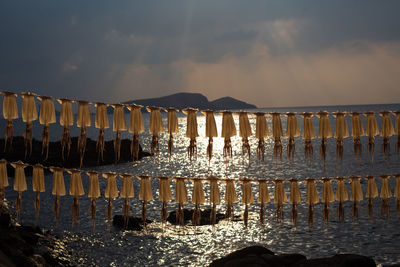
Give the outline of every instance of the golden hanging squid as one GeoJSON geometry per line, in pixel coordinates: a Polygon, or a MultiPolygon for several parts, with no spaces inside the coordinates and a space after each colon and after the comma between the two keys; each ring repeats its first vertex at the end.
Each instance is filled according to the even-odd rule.
{"type": "Polygon", "coordinates": [[[4,201],[5,195],[5,187],[8,187],[9,185],[8,181],[7,166],[7,162],[5,159],[1,159],[0,162],[0,203],[1,205],[4,201]]]}
{"type": "Polygon", "coordinates": [[[284,190],[284,180],[280,179],[276,179],[272,181],[275,185],[274,196],[274,203],[277,204],[276,217],[277,221],[280,221],[280,223],[283,219],[283,203],[288,202],[286,194],[284,190]]]}
{"type": "Polygon", "coordinates": [[[224,143],[223,154],[226,159],[232,159],[232,154],[231,137],[235,136],[237,133],[236,128],[233,117],[231,111],[222,111],[222,130],[221,135],[224,139],[224,143]]]}
{"type": "Polygon", "coordinates": [[[375,136],[379,134],[378,124],[377,123],[374,112],[367,112],[363,114],[366,116],[366,136],[368,136],[368,146],[369,158],[372,163],[374,159],[374,148],[375,150],[374,144],[375,136]]]}
{"type": "Polygon", "coordinates": [[[173,134],[177,133],[178,131],[178,121],[177,112],[179,112],[179,110],[174,108],[169,108],[165,110],[168,112],[168,131],[169,135],[168,148],[170,156],[171,157],[173,150],[174,145],[173,144],[173,134]]]}
{"type": "Polygon", "coordinates": [[[235,180],[233,179],[225,179],[224,181],[226,184],[226,190],[224,200],[226,203],[227,204],[227,208],[225,216],[227,218],[231,218],[233,221],[234,216],[233,203],[238,201],[235,188],[235,180]]]}
{"type": "Polygon", "coordinates": [[[273,112],[269,114],[272,118],[272,136],[274,139],[274,155],[275,163],[278,156],[279,156],[281,163],[282,161],[282,146],[281,139],[283,136],[283,132],[281,118],[281,114],[277,112],[273,112]]]}
{"type": "Polygon", "coordinates": [[[123,131],[127,130],[125,118],[124,105],[122,104],[115,104],[111,106],[114,108],[113,121],[113,129],[114,133],[116,130],[116,136],[114,142],[115,162],[115,164],[117,164],[119,160],[120,156],[121,140],[121,131],[123,131]]]}
{"type": "Polygon", "coordinates": [[[301,202],[300,190],[299,189],[298,180],[296,179],[291,179],[289,180],[290,184],[290,201],[292,204],[291,216],[293,224],[296,226],[297,225],[298,217],[297,206],[299,202],[301,202]]]}
{"type": "Polygon", "coordinates": [[[323,192],[321,202],[325,203],[324,204],[323,213],[323,221],[326,223],[328,223],[330,218],[329,213],[329,209],[330,203],[335,201],[334,195],[331,182],[332,178],[324,178],[320,180],[323,184],[323,192]]]}
{"type": "Polygon", "coordinates": [[[337,141],[336,144],[336,156],[337,160],[339,157],[341,164],[343,160],[344,148],[344,146],[343,139],[349,137],[349,132],[345,116],[346,116],[347,112],[336,112],[332,114],[336,119],[336,124],[334,137],[335,137],[337,141]]]}
{"type": "Polygon", "coordinates": [[[27,165],[21,161],[18,161],[16,162],[11,163],[11,166],[15,168],[15,176],[14,185],[13,189],[18,192],[17,198],[16,201],[17,219],[19,222],[22,208],[22,192],[27,190],[27,187],[25,173],[24,169],[29,165],[27,165]]]}
{"type": "Polygon", "coordinates": [[[32,152],[32,122],[36,120],[37,120],[38,116],[36,107],[35,98],[36,94],[29,92],[24,92],[20,94],[23,99],[22,108],[22,116],[23,122],[27,123],[26,124],[26,128],[24,132],[25,155],[25,159],[27,157],[28,153],[28,148],[29,150],[29,157],[31,156],[32,152]]]}
{"type": "Polygon", "coordinates": [[[12,92],[2,91],[0,91],[4,96],[3,101],[3,116],[7,121],[7,123],[4,136],[4,151],[5,153],[7,146],[8,141],[11,149],[12,146],[13,134],[13,120],[18,118],[18,109],[16,101],[17,94],[12,92]]]}
{"type": "Polygon", "coordinates": [[[296,116],[296,113],[290,112],[289,112],[285,114],[287,117],[287,126],[285,138],[286,137],[288,138],[287,153],[290,162],[293,163],[294,159],[295,151],[295,139],[293,138],[300,136],[300,131],[298,123],[298,120],[296,116]]]}
{"type": "Polygon", "coordinates": [[[201,214],[200,205],[205,203],[205,196],[202,184],[203,179],[195,178],[189,180],[194,184],[193,189],[192,198],[192,202],[195,206],[195,208],[192,217],[192,222],[195,227],[199,225],[200,225],[201,218],[201,214]]]}
{"type": "Polygon", "coordinates": [[[378,191],[374,176],[365,176],[365,178],[367,181],[367,190],[365,196],[368,199],[367,212],[369,219],[373,218],[373,199],[377,197],[378,197],[378,191]]]}
{"type": "Polygon", "coordinates": [[[130,110],[130,118],[129,133],[133,133],[133,137],[130,148],[132,160],[138,160],[139,158],[139,134],[143,132],[144,132],[144,126],[142,114],[141,110],[144,106],[133,104],[129,104],[131,105],[127,105],[128,110],[130,110]]]}
{"type": "Polygon", "coordinates": [[[74,197],[73,202],[71,209],[72,221],[72,225],[73,227],[75,222],[79,227],[80,221],[80,212],[79,197],[85,194],[84,191],[81,176],[81,170],[73,169],[71,170],[67,170],[67,171],[71,176],[70,183],[69,194],[74,197]]]}
{"type": "Polygon", "coordinates": [[[314,127],[312,121],[313,113],[305,112],[301,114],[301,117],[303,117],[303,128],[302,137],[305,143],[304,153],[305,155],[305,160],[306,166],[311,166],[312,159],[313,155],[313,148],[311,140],[316,138],[314,127]]]}
{"type": "Polygon", "coordinates": [[[325,166],[327,150],[327,138],[328,138],[332,137],[332,133],[330,123],[328,118],[329,114],[327,111],[320,111],[316,114],[319,119],[319,133],[317,137],[321,139],[320,154],[321,158],[323,162],[323,167],[325,171],[325,166]]]}
{"type": "Polygon", "coordinates": [[[242,139],[242,151],[243,157],[246,153],[247,154],[250,160],[250,146],[248,138],[252,135],[252,131],[249,120],[248,115],[249,112],[245,111],[240,111],[238,112],[239,118],[239,135],[242,139]]]}
{"type": "Polygon", "coordinates": [[[172,179],[174,179],[176,183],[175,194],[175,202],[178,203],[178,208],[176,212],[176,223],[178,224],[179,222],[180,226],[184,226],[184,203],[187,203],[187,192],[185,184],[186,178],[179,177],[175,177],[172,179]]]}
{"type": "Polygon", "coordinates": [[[134,191],[132,177],[134,176],[130,174],[119,174],[119,176],[123,179],[123,183],[120,195],[121,198],[125,198],[123,206],[122,211],[124,218],[124,223],[126,229],[128,227],[129,219],[130,202],[129,199],[134,197],[134,191]]]}
{"type": "Polygon", "coordinates": [[[351,113],[352,121],[352,134],[354,146],[354,155],[356,160],[359,159],[360,164],[361,164],[362,154],[362,146],[361,142],[360,137],[365,135],[364,130],[360,116],[361,114],[357,112],[353,112],[351,113]]]}
{"type": "Polygon", "coordinates": [[[240,202],[245,205],[245,209],[243,217],[244,225],[246,229],[248,225],[248,208],[249,204],[253,203],[254,201],[251,185],[251,183],[253,180],[254,179],[247,178],[243,178],[239,180],[243,185],[242,197],[242,201],[240,202]]]}
{"type": "Polygon", "coordinates": [[[108,223],[108,233],[110,230],[110,225],[113,218],[112,219],[113,213],[113,199],[117,198],[119,194],[116,182],[116,178],[117,174],[113,172],[109,172],[107,173],[103,173],[102,176],[107,179],[107,185],[105,191],[105,198],[109,199],[108,200],[108,203],[106,207],[106,211],[105,216],[106,214],[106,220],[108,223]]]}
{"type": "Polygon", "coordinates": [[[390,176],[386,175],[382,175],[378,177],[380,177],[382,181],[381,189],[380,193],[380,197],[382,201],[381,208],[381,217],[384,218],[389,219],[390,211],[389,202],[388,204],[388,199],[392,197],[392,194],[390,189],[388,179],[389,181],[390,176]]]}
{"type": "Polygon", "coordinates": [[[169,177],[165,177],[161,176],[163,177],[158,177],[159,181],[159,200],[162,201],[161,218],[163,225],[166,223],[167,217],[167,203],[172,200],[172,193],[169,180],[171,179],[169,177]]]}
{"type": "Polygon", "coordinates": [[[339,201],[339,203],[337,211],[338,220],[343,223],[344,221],[345,210],[344,209],[344,202],[348,200],[348,194],[346,188],[345,182],[346,178],[342,177],[338,177],[334,179],[337,181],[337,189],[335,197],[336,201],[339,201]]]}
{"type": "Polygon", "coordinates": [[[308,223],[311,225],[313,225],[314,219],[314,205],[318,203],[319,203],[319,197],[318,192],[316,186],[316,179],[310,178],[308,178],[304,181],[306,181],[307,190],[306,197],[306,201],[309,206],[308,213],[308,223]]]}
{"type": "Polygon", "coordinates": [[[162,119],[160,111],[161,108],[157,107],[146,107],[146,111],[150,112],[150,118],[149,133],[152,134],[151,149],[151,155],[158,154],[159,150],[159,145],[158,138],[159,134],[164,132],[164,128],[162,123],[162,119]]]}
{"type": "Polygon", "coordinates": [[[197,150],[196,139],[199,135],[198,132],[197,119],[196,114],[198,111],[198,109],[188,108],[182,110],[183,113],[187,115],[187,122],[186,137],[190,138],[190,143],[187,149],[188,155],[190,160],[192,160],[192,157],[195,161],[196,160],[197,156],[197,150]]]}
{"type": "Polygon", "coordinates": [[[216,223],[216,207],[219,203],[220,205],[220,192],[218,182],[221,180],[215,176],[211,175],[206,179],[207,181],[210,185],[210,196],[209,203],[212,204],[212,210],[210,214],[210,220],[213,226],[214,227],[216,223]]]}
{"type": "Polygon", "coordinates": [[[140,181],[139,201],[140,200],[144,201],[143,202],[142,209],[142,221],[144,226],[146,227],[147,219],[147,202],[153,200],[153,197],[151,188],[150,179],[153,177],[149,176],[141,175],[137,175],[137,177],[140,181]]]}
{"type": "Polygon", "coordinates": [[[77,126],[81,128],[80,137],[79,135],[78,142],[78,149],[80,156],[80,166],[81,168],[83,164],[83,160],[86,148],[86,128],[91,126],[91,116],[89,104],[91,104],[91,102],[85,101],[77,101],[78,105],[77,126]]]}
{"type": "Polygon", "coordinates": [[[395,124],[396,126],[395,131],[396,136],[397,134],[396,149],[397,153],[399,153],[400,151],[400,111],[395,111],[392,113],[394,113],[396,117],[395,119],[396,123],[395,124]]]}
{"type": "Polygon", "coordinates": [[[218,136],[215,118],[214,115],[215,111],[209,110],[205,110],[200,112],[206,116],[206,120],[205,137],[208,138],[208,143],[207,150],[206,154],[209,161],[210,162],[212,158],[213,148],[213,138],[218,136]]]}
{"type": "Polygon", "coordinates": [[[265,203],[266,203],[270,202],[270,198],[268,190],[268,180],[264,179],[257,180],[258,184],[259,182],[259,190],[258,201],[260,204],[260,215],[259,217],[261,226],[262,225],[264,225],[265,217],[265,203]]]}
{"type": "Polygon", "coordinates": [[[400,210],[400,174],[396,174],[395,176],[394,174],[395,181],[395,185],[394,196],[396,199],[396,214],[397,212],[397,215],[400,210]]]}
{"type": "Polygon", "coordinates": [[[107,112],[107,108],[108,104],[98,102],[95,104],[96,108],[95,123],[95,127],[99,129],[99,134],[96,143],[96,150],[98,153],[98,163],[99,163],[101,157],[101,161],[103,161],[104,148],[105,144],[105,139],[104,135],[105,129],[109,129],[109,121],[107,112]]]}
{"type": "Polygon", "coordinates": [[[382,150],[384,157],[390,157],[390,144],[389,137],[395,134],[393,125],[390,117],[391,113],[390,111],[383,111],[379,113],[382,118],[382,126],[380,135],[383,137],[382,146],[382,150]]]}
{"type": "Polygon", "coordinates": [[[51,124],[56,122],[55,110],[54,105],[53,98],[48,96],[39,96],[37,97],[41,102],[39,118],[40,124],[44,125],[42,136],[42,156],[44,152],[46,149],[46,152],[44,160],[47,160],[48,156],[49,143],[50,139],[49,135],[50,125],[51,124]]]}
{"type": "Polygon", "coordinates": [[[359,216],[359,212],[358,203],[363,200],[363,193],[361,188],[360,179],[361,181],[361,176],[350,176],[349,178],[351,182],[351,189],[350,200],[353,201],[353,214],[352,212],[353,217],[358,218],[359,216]]]}
{"type": "Polygon", "coordinates": [[[63,99],[57,99],[57,100],[61,105],[60,121],[60,125],[64,127],[63,133],[61,136],[61,149],[62,159],[65,160],[65,154],[64,152],[66,147],[66,158],[68,158],[70,153],[71,142],[70,133],[70,128],[74,123],[74,118],[72,109],[72,105],[73,101],[69,99],[61,98],[63,99]]]}
{"type": "Polygon", "coordinates": [[[56,195],[55,202],[53,208],[55,223],[57,227],[59,214],[60,212],[60,198],[61,196],[65,196],[66,193],[64,179],[63,173],[64,169],[62,168],[54,167],[50,167],[50,171],[53,172],[53,176],[52,195],[56,195]]]}
{"type": "Polygon", "coordinates": [[[89,176],[89,187],[88,198],[92,199],[91,200],[91,203],[89,207],[89,214],[92,220],[92,233],[94,233],[96,222],[96,198],[100,198],[100,188],[99,184],[98,175],[99,173],[95,171],[89,171],[85,173],[89,176]]]}
{"type": "Polygon", "coordinates": [[[33,166],[32,185],[33,191],[36,192],[36,196],[34,201],[35,215],[36,213],[35,220],[35,225],[39,224],[38,223],[39,214],[40,208],[40,194],[45,191],[44,172],[44,168],[41,164],[37,164],[33,166]]]}
{"type": "Polygon", "coordinates": [[[256,115],[256,133],[255,135],[258,140],[257,152],[258,160],[262,160],[264,163],[265,149],[265,143],[264,138],[269,136],[269,131],[267,122],[265,117],[265,113],[261,112],[254,113],[255,117],[256,115]]]}

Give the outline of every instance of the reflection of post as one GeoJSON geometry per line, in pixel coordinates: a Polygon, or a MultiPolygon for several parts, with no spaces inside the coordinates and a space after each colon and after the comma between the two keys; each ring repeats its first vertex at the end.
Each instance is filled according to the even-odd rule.
{"type": "Polygon", "coordinates": [[[368,149],[370,162],[373,162],[374,158],[374,142],[375,136],[379,134],[378,124],[377,123],[374,112],[367,112],[363,114],[366,116],[366,134],[368,137],[368,149]]]}
{"type": "Polygon", "coordinates": [[[326,156],[327,152],[327,138],[328,138],[332,137],[332,133],[330,123],[328,118],[329,114],[327,111],[318,111],[320,112],[316,113],[317,117],[319,117],[319,133],[317,137],[321,139],[320,154],[321,158],[323,162],[323,167],[325,171],[326,156]]]}
{"type": "Polygon", "coordinates": [[[36,107],[35,98],[36,94],[28,92],[24,92],[20,94],[23,99],[22,110],[22,116],[23,122],[27,123],[26,124],[26,128],[24,132],[25,155],[25,159],[27,157],[28,153],[28,148],[29,150],[29,157],[31,156],[32,152],[32,122],[36,120],[37,120],[38,116],[36,107]]]}
{"type": "Polygon", "coordinates": [[[74,123],[73,113],[72,108],[72,102],[75,102],[74,101],[67,99],[57,99],[57,100],[61,105],[60,121],[60,125],[64,127],[63,133],[61,136],[61,141],[60,139],[61,146],[61,150],[62,158],[65,162],[65,158],[69,158],[71,143],[70,132],[70,128],[74,123]],[[66,147],[67,153],[66,157],[64,152],[66,147]]]}
{"type": "Polygon", "coordinates": [[[265,151],[265,147],[264,138],[268,136],[269,136],[269,131],[267,122],[265,117],[265,113],[261,112],[254,113],[255,117],[256,115],[256,138],[258,138],[259,142],[258,141],[257,152],[258,160],[262,160],[264,162],[265,151]]]}
{"type": "Polygon", "coordinates": [[[44,125],[42,136],[42,156],[46,148],[46,153],[44,161],[45,159],[46,161],[48,157],[49,137],[49,125],[56,122],[55,110],[54,106],[53,99],[52,97],[44,96],[39,96],[37,97],[41,102],[39,118],[40,124],[44,125]]]}
{"type": "Polygon", "coordinates": [[[96,143],[96,150],[98,153],[98,164],[101,156],[101,158],[102,162],[103,160],[104,147],[105,139],[104,134],[104,130],[109,128],[109,122],[108,118],[107,109],[108,104],[107,104],[99,102],[95,104],[96,108],[95,123],[95,127],[99,129],[99,134],[96,143]]]}
{"type": "Polygon", "coordinates": [[[373,218],[373,199],[377,197],[378,197],[378,190],[376,185],[375,178],[374,176],[365,176],[365,178],[367,181],[367,190],[365,196],[368,199],[367,212],[369,219],[373,218]]]}
{"type": "Polygon", "coordinates": [[[113,131],[116,132],[116,136],[114,142],[115,162],[115,164],[117,164],[120,158],[121,138],[121,131],[123,131],[127,130],[126,124],[125,120],[124,105],[120,104],[115,104],[111,106],[114,108],[113,121],[113,131]]]}
{"type": "Polygon", "coordinates": [[[352,121],[352,134],[354,146],[354,155],[356,160],[359,159],[361,165],[362,153],[362,146],[361,142],[360,137],[365,135],[363,126],[361,120],[360,115],[361,114],[357,112],[353,112],[351,113],[352,121]]]}
{"type": "Polygon", "coordinates": [[[336,156],[337,160],[339,158],[342,165],[344,150],[344,148],[343,139],[349,137],[349,132],[347,124],[345,117],[346,116],[346,112],[337,112],[332,114],[336,119],[335,135],[333,136],[337,139],[336,146],[336,156]]]}
{"type": "Polygon", "coordinates": [[[130,148],[132,160],[138,160],[139,158],[139,134],[143,132],[144,132],[144,125],[141,110],[143,106],[139,105],[131,104],[126,106],[130,111],[130,118],[129,133],[133,133],[133,137],[130,148]]]}
{"type": "Polygon", "coordinates": [[[238,111],[239,117],[239,134],[242,139],[242,153],[243,155],[248,154],[249,159],[250,161],[250,146],[248,138],[252,135],[252,131],[249,120],[248,115],[249,112],[244,111],[240,111],[239,113],[238,111]]]}
{"type": "Polygon", "coordinates": [[[301,200],[299,187],[297,179],[291,179],[289,180],[290,184],[290,201],[292,204],[291,216],[293,224],[294,224],[296,227],[298,218],[297,205],[301,200]]]}
{"type": "Polygon", "coordinates": [[[209,161],[210,162],[212,157],[213,151],[213,138],[218,136],[215,118],[214,115],[215,112],[211,110],[205,110],[200,112],[206,116],[206,122],[205,137],[208,138],[208,144],[206,153],[209,161]]]}
{"type": "Polygon", "coordinates": [[[16,101],[17,94],[12,92],[0,91],[4,96],[3,101],[3,118],[7,120],[7,124],[4,136],[4,151],[6,151],[8,141],[10,144],[10,148],[12,147],[13,133],[13,120],[18,118],[18,109],[16,101]]]}
{"type": "Polygon", "coordinates": [[[260,180],[256,180],[259,184],[259,190],[258,201],[261,205],[260,210],[260,215],[259,220],[260,218],[260,222],[263,226],[265,219],[265,203],[266,203],[270,202],[270,198],[268,190],[268,180],[264,179],[260,180]]]}
{"type": "Polygon", "coordinates": [[[287,117],[287,124],[286,137],[288,138],[287,153],[290,163],[293,163],[294,159],[295,151],[295,142],[294,138],[300,136],[300,132],[298,122],[296,115],[296,113],[290,113],[290,112],[285,114],[287,117]]]}
{"type": "Polygon", "coordinates": [[[392,113],[389,111],[384,111],[380,112],[380,116],[382,116],[382,127],[380,135],[383,137],[382,148],[382,152],[385,158],[390,156],[390,144],[389,137],[395,134],[393,125],[391,119],[390,114],[392,113]]]}
{"type": "Polygon", "coordinates": [[[305,162],[306,166],[311,166],[312,159],[313,155],[313,147],[311,141],[311,140],[316,138],[315,132],[312,121],[313,113],[310,113],[306,112],[300,115],[303,117],[303,130],[302,137],[305,143],[304,153],[305,155],[305,162]]]}

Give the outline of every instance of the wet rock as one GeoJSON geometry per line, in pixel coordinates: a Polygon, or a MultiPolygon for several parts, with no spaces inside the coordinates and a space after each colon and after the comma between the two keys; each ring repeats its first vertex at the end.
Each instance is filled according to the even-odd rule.
{"type": "MultiPolygon", "coordinates": [[[[203,209],[205,210],[201,210],[201,214],[200,225],[211,225],[212,223],[210,219],[210,215],[212,211],[212,209],[203,209]]],[[[185,224],[187,224],[191,222],[194,210],[195,209],[184,209],[184,220],[185,224]]],[[[176,210],[171,212],[170,212],[166,220],[172,224],[176,224],[176,210]]],[[[217,212],[216,217],[216,222],[217,224],[220,220],[225,219],[225,215],[217,212]]]]}
{"type": "Polygon", "coordinates": [[[301,267],[317,267],[324,266],[345,267],[353,267],[357,266],[370,267],[375,267],[376,265],[375,261],[371,258],[365,256],[353,254],[340,254],[330,257],[326,258],[308,259],[310,260],[301,261],[292,266],[301,267]]]}
{"type": "MultiPolygon", "coordinates": [[[[124,217],[123,215],[114,215],[113,220],[113,226],[121,229],[130,230],[134,230],[141,231],[144,227],[142,220],[142,218],[129,216],[127,226],[125,226],[125,222],[124,217]]],[[[152,223],[152,221],[148,219],[146,220],[146,224],[152,223]]]]}
{"type": "Polygon", "coordinates": [[[267,266],[264,258],[270,256],[274,256],[274,253],[268,249],[262,246],[250,246],[252,247],[247,247],[231,253],[224,257],[220,259],[213,261],[210,266],[214,267],[221,266],[267,266]]]}

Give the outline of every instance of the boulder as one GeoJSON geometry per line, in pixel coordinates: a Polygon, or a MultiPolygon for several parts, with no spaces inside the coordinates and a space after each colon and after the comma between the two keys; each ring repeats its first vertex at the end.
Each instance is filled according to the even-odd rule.
{"type": "Polygon", "coordinates": [[[274,256],[274,253],[268,249],[262,246],[250,246],[252,247],[247,247],[231,253],[224,257],[220,259],[213,261],[210,266],[216,267],[219,266],[265,266],[266,262],[265,257],[269,259],[268,255],[269,256],[274,256]]]}
{"type": "Polygon", "coordinates": [[[325,258],[310,259],[299,262],[292,266],[301,267],[320,267],[324,266],[343,267],[353,267],[357,266],[370,267],[375,267],[376,265],[375,261],[371,258],[365,256],[354,254],[340,254],[325,258]]]}
{"type": "MultiPolygon", "coordinates": [[[[122,215],[114,215],[113,219],[113,223],[112,221],[114,227],[126,230],[133,230],[140,231],[144,228],[142,218],[140,217],[134,217],[130,216],[129,215],[127,227],[125,224],[124,216],[122,215]]],[[[146,220],[146,224],[152,223],[152,221],[148,219],[146,220]]]]}

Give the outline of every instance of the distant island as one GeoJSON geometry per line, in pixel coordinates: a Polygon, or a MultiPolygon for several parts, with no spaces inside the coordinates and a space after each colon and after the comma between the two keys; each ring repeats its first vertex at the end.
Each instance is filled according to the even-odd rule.
{"type": "Polygon", "coordinates": [[[124,104],[129,104],[133,103],[138,104],[145,106],[154,106],[167,108],[170,107],[181,109],[188,107],[199,108],[197,109],[203,110],[207,109],[218,110],[256,109],[257,108],[255,105],[249,104],[243,101],[238,100],[231,97],[225,97],[217,99],[213,101],[209,101],[205,96],[199,93],[177,93],[174,94],[157,98],[153,98],[134,100],[124,102],[124,104]]]}

